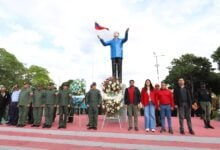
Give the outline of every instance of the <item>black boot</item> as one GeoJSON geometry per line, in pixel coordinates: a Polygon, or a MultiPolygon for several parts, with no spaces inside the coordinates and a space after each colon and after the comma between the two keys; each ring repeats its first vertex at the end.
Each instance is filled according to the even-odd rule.
{"type": "Polygon", "coordinates": [[[69,117],[68,122],[69,123],[73,123],[73,117],[69,117]]]}
{"type": "Polygon", "coordinates": [[[207,121],[207,124],[208,128],[213,129],[214,129],[214,127],[210,125],[210,121],[207,121]]]}
{"type": "Polygon", "coordinates": [[[207,122],[208,121],[204,120],[204,127],[207,128],[208,128],[207,122]]]}

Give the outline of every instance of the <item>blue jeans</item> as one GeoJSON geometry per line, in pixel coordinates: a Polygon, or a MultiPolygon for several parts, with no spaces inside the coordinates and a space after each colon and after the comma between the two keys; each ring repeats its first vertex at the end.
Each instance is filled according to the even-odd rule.
{"type": "Polygon", "coordinates": [[[145,106],[144,110],[145,124],[145,129],[155,129],[156,125],[155,116],[155,107],[153,103],[151,102],[150,101],[149,105],[145,106]]]}
{"type": "Polygon", "coordinates": [[[168,128],[171,129],[172,128],[171,119],[171,109],[170,105],[160,105],[160,109],[161,123],[163,129],[165,129],[165,115],[167,118],[168,124],[168,128]]]}

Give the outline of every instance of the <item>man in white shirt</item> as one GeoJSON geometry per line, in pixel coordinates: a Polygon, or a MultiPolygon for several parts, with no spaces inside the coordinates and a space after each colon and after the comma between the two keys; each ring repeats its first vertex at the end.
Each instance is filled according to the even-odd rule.
{"type": "Polygon", "coordinates": [[[11,97],[11,101],[9,109],[9,122],[6,124],[16,126],[18,121],[18,109],[17,104],[18,106],[18,100],[20,92],[19,86],[17,85],[18,84],[14,85],[11,97]]]}

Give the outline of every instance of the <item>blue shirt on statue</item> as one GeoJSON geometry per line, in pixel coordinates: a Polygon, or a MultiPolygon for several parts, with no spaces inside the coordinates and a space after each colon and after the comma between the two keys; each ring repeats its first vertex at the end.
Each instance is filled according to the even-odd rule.
{"type": "Polygon", "coordinates": [[[123,43],[125,43],[128,39],[128,32],[125,32],[125,37],[121,39],[122,38],[113,38],[112,40],[108,41],[105,42],[103,39],[100,39],[100,40],[104,47],[105,46],[110,46],[111,50],[111,57],[112,59],[117,58],[123,58],[123,43]]]}

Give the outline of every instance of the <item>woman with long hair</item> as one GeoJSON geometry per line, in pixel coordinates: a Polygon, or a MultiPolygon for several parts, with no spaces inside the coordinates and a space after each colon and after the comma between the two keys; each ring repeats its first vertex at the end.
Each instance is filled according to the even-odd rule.
{"type": "Polygon", "coordinates": [[[156,91],[155,91],[153,86],[150,80],[148,79],[147,79],[143,88],[142,87],[141,96],[141,100],[142,104],[144,107],[145,126],[146,133],[150,131],[155,132],[156,125],[155,118],[155,108],[158,107],[156,95],[156,91]]]}

